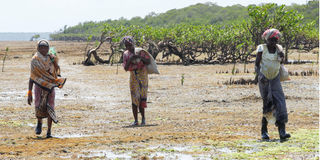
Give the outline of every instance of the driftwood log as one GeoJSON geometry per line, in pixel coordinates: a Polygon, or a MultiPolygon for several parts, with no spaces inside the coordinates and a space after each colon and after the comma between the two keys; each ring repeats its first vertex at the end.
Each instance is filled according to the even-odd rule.
{"type": "MultiPolygon", "coordinates": [[[[118,62],[114,62],[113,56],[114,56],[118,53],[123,53],[124,50],[120,48],[120,43],[116,43],[112,42],[112,37],[106,37],[106,32],[103,32],[100,37],[100,40],[98,46],[94,48],[87,50],[87,45],[85,51],[86,49],[85,60],[81,63],[86,66],[95,65],[95,63],[91,61],[91,59],[92,55],[97,62],[101,64],[106,64],[121,63],[122,61],[122,56],[118,57],[119,59],[119,61],[118,62]],[[111,53],[107,61],[99,57],[98,52],[97,52],[104,42],[106,42],[110,44],[110,47],[111,53]]],[[[143,45],[141,46],[144,48],[152,55],[155,60],[158,55],[158,53],[162,51],[164,47],[159,47],[159,45],[154,42],[149,40],[143,45]]],[[[170,45],[166,46],[170,49],[172,48],[170,45]]],[[[181,54],[183,53],[178,52],[181,54]]]]}
{"type": "Polygon", "coordinates": [[[93,55],[96,61],[98,61],[100,63],[105,64],[109,64],[110,62],[111,57],[113,56],[114,52],[111,46],[112,53],[110,54],[112,55],[110,55],[108,60],[104,60],[98,56],[97,51],[101,46],[104,42],[108,42],[110,43],[112,42],[112,38],[110,37],[105,37],[105,36],[106,33],[104,31],[101,35],[99,43],[97,47],[92,49],[90,49],[88,50],[86,55],[87,57],[82,63],[87,66],[94,65],[95,65],[91,60],[91,56],[93,55]]]}

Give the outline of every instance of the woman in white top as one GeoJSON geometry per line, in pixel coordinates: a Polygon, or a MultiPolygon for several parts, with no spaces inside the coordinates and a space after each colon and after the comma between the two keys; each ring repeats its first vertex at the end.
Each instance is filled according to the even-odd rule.
{"type": "Polygon", "coordinates": [[[284,59],[284,55],[282,51],[282,46],[277,44],[279,39],[281,35],[278,29],[268,29],[263,33],[262,37],[266,42],[266,44],[262,44],[258,46],[257,50],[257,54],[255,66],[256,74],[258,77],[258,81],[260,93],[263,100],[263,111],[262,126],[261,130],[262,140],[269,140],[269,137],[267,127],[268,121],[272,123],[272,119],[275,119],[275,124],[278,128],[280,140],[283,141],[290,137],[290,134],[287,134],[285,130],[285,125],[288,121],[288,117],[286,105],[285,98],[280,81],[279,68],[280,70],[280,63],[283,63],[284,59]]]}

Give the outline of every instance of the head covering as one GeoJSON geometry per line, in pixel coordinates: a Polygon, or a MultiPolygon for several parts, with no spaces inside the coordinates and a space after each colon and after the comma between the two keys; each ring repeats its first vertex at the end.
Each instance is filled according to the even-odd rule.
{"type": "Polygon", "coordinates": [[[41,46],[45,46],[49,47],[49,42],[47,40],[43,39],[42,39],[38,41],[38,47],[41,46]]]}
{"type": "Polygon", "coordinates": [[[133,45],[134,45],[134,41],[132,36],[127,36],[123,37],[123,38],[121,42],[124,44],[127,42],[133,45]]]}
{"type": "Polygon", "coordinates": [[[47,41],[48,40],[42,39],[38,41],[37,45],[37,49],[39,52],[39,47],[41,46],[45,46],[49,47],[49,42],[47,41]]]}
{"type": "Polygon", "coordinates": [[[266,40],[267,40],[274,37],[278,39],[281,37],[281,34],[279,30],[272,28],[273,29],[269,29],[265,31],[262,35],[262,38],[266,40]]]}

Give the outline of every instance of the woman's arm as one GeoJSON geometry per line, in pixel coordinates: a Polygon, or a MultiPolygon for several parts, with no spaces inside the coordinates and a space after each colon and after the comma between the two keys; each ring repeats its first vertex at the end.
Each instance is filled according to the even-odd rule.
{"type": "Polygon", "coordinates": [[[283,47],[282,46],[277,44],[276,47],[278,51],[278,54],[280,58],[280,63],[283,64],[284,62],[284,58],[283,47]]]}
{"type": "Polygon", "coordinates": [[[33,99],[32,96],[33,82],[33,80],[29,79],[29,87],[27,95],[28,93],[28,103],[30,106],[33,100],[31,99],[33,99]]]}
{"type": "Polygon", "coordinates": [[[260,72],[260,64],[262,57],[262,52],[258,52],[256,57],[255,66],[255,70],[256,76],[255,77],[255,81],[258,81],[258,76],[260,72]]]}
{"type": "Polygon", "coordinates": [[[262,52],[258,52],[257,55],[255,63],[255,67],[258,68],[260,68],[260,64],[262,57],[262,52]]]}
{"type": "Polygon", "coordinates": [[[55,59],[53,62],[55,70],[56,70],[56,73],[60,68],[60,67],[55,59]]]}
{"type": "Polygon", "coordinates": [[[55,56],[50,54],[49,56],[51,61],[52,61],[53,65],[54,65],[55,71],[59,77],[60,75],[60,66],[58,64],[58,58],[55,56]]]}
{"type": "Polygon", "coordinates": [[[127,63],[126,61],[125,68],[124,66],[125,71],[128,71],[129,67],[130,63],[129,65],[129,59],[127,63]]]}

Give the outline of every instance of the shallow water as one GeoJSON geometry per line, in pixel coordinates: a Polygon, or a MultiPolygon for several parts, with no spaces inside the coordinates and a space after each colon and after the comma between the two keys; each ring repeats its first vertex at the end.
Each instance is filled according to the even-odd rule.
{"type": "Polygon", "coordinates": [[[74,134],[62,134],[64,135],[56,134],[55,133],[54,138],[76,138],[87,137],[94,136],[92,135],[85,134],[77,133],[79,134],[76,133],[74,134]]]}
{"type": "Polygon", "coordinates": [[[76,157],[79,158],[92,158],[97,157],[110,158],[114,159],[118,158],[125,159],[129,159],[131,158],[130,153],[121,154],[117,154],[111,151],[103,150],[93,150],[95,151],[90,151],[86,153],[82,154],[80,154],[76,157]]]}
{"type": "Polygon", "coordinates": [[[191,155],[179,153],[170,153],[156,152],[158,153],[154,153],[149,156],[150,158],[157,157],[163,157],[165,159],[176,159],[187,160],[191,160],[195,158],[191,155]]]}

